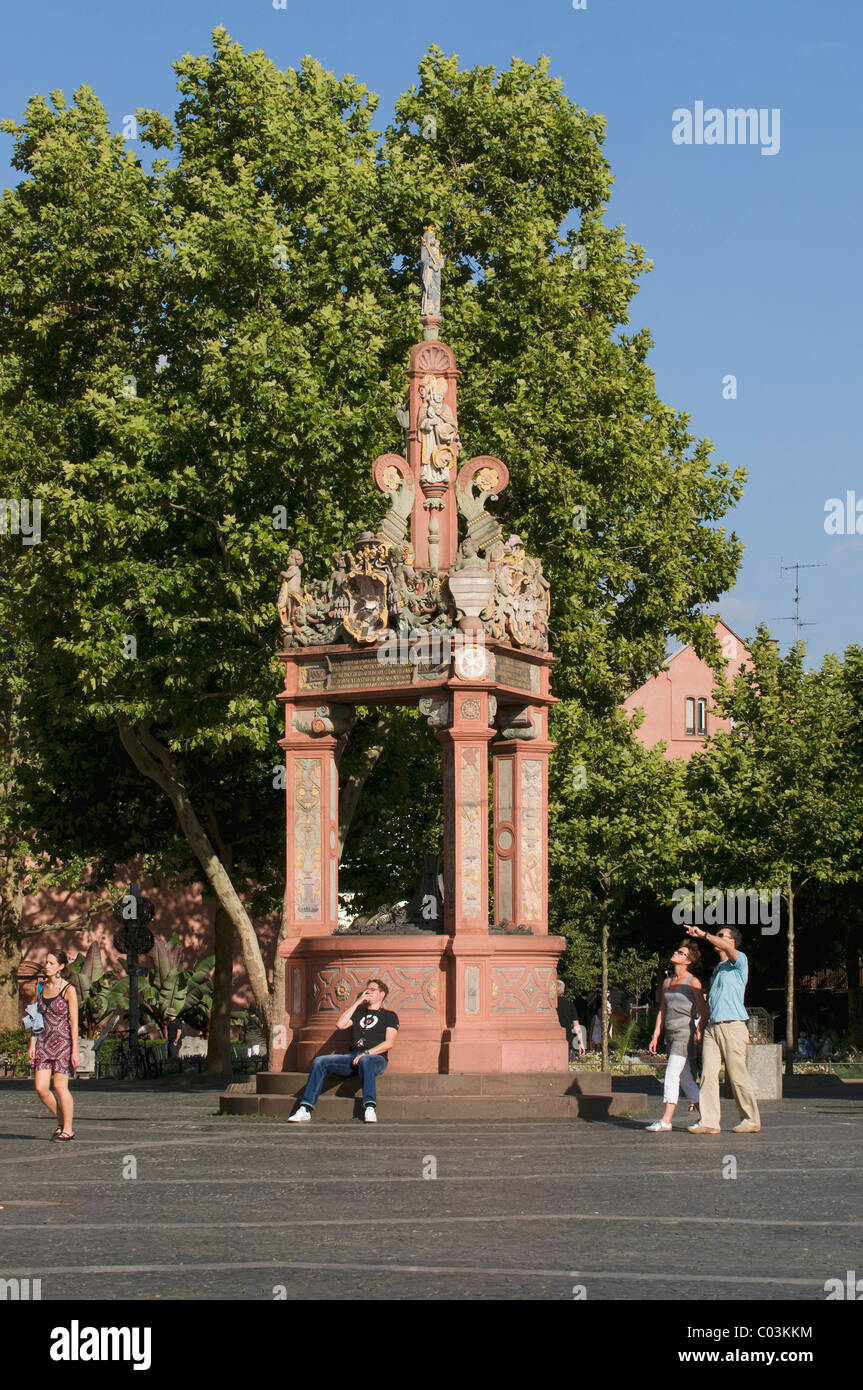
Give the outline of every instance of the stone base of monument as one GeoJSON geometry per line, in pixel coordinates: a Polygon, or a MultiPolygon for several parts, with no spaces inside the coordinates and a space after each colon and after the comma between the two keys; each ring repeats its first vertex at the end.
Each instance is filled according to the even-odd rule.
{"type": "MultiPolygon", "coordinates": [[[[486,1073],[482,1074],[396,1073],[377,1078],[378,1115],[381,1120],[396,1121],[597,1119],[617,1115],[642,1115],[647,1113],[647,1094],[634,1092],[613,1094],[611,1073],[486,1073]]],[[[220,1097],[220,1114],[255,1115],[286,1120],[296,1107],[307,1080],[307,1072],[261,1072],[255,1078],[255,1087],[233,1086],[220,1097]]],[[[316,1108],[315,1121],[349,1122],[362,1119],[360,1079],[329,1077],[316,1108]]]]}
{"type": "MultiPolygon", "coordinates": [[[[751,1044],[746,1048],[747,1066],[757,1101],[782,1100],[783,1070],[782,1047],[778,1044],[751,1044]]],[[[733,1093],[727,1078],[723,1085],[723,1095],[727,1098],[731,1098],[733,1093]]]]}

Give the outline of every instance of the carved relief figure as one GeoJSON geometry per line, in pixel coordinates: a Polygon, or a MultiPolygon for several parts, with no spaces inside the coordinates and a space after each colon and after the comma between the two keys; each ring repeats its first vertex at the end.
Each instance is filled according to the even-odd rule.
{"type": "Polygon", "coordinates": [[[344,551],[335,551],[331,558],[332,571],[328,584],[328,591],[332,604],[332,615],[340,624],[348,611],[348,602],[345,590],[347,578],[347,571],[344,551]]]}
{"type": "Polygon", "coordinates": [[[427,372],[420,387],[421,406],[418,415],[417,427],[421,442],[421,481],[433,483],[448,483],[460,444],[455,416],[445,398],[448,387],[447,379],[427,372]]]}
{"type": "Polygon", "coordinates": [[[480,568],[487,569],[489,565],[488,559],[479,555],[475,542],[468,537],[459,546],[454,567],[455,572],[467,568],[475,569],[480,568]]]}
{"type": "Polygon", "coordinates": [[[400,618],[403,609],[407,608],[414,594],[418,578],[414,569],[414,553],[412,547],[406,543],[400,547],[399,558],[394,570],[397,605],[397,613],[400,618]]]}
{"type": "Polygon", "coordinates": [[[298,608],[303,596],[301,569],[303,562],[303,554],[293,548],[288,555],[288,568],[280,574],[282,582],[277,600],[277,610],[284,630],[296,630],[296,617],[298,608]]]}
{"type": "Polygon", "coordinates": [[[395,413],[397,421],[402,432],[403,446],[406,455],[408,448],[408,434],[410,423],[409,398],[396,407],[395,413]]]}
{"type": "Polygon", "coordinates": [[[497,540],[488,549],[489,566],[495,580],[491,603],[481,616],[485,619],[485,626],[490,635],[498,640],[502,640],[506,626],[506,607],[509,596],[509,589],[506,575],[503,566],[505,547],[502,540],[497,540]]]}
{"type": "Polygon", "coordinates": [[[422,301],[421,312],[422,316],[430,316],[441,315],[441,273],[445,260],[438,242],[434,226],[429,225],[424,229],[421,244],[422,301]]]}

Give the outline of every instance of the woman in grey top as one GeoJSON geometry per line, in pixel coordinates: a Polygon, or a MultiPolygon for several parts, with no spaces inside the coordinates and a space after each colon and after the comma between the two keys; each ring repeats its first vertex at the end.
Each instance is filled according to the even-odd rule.
{"type": "Polygon", "coordinates": [[[673,974],[663,981],[660,1009],[648,1051],[655,1055],[660,1032],[665,1029],[667,1063],[664,1085],[664,1110],[662,1118],[646,1127],[652,1132],[670,1131],[672,1118],[677,1105],[681,1086],[693,1110],[699,1101],[699,1089],[695,1082],[692,1069],[695,1061],[696,1048],[701,1039],[708,1014],[708,1006],[700,981],[693,972],[701,969],[700,951],[689,941],[684,941],[672,955],[673,974]]]}

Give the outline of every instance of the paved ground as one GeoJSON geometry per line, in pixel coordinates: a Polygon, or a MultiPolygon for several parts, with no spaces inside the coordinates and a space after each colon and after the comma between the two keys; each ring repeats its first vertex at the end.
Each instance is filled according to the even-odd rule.
{"type": "MultiPolygon", "coordinates": [[[[218,1118],[216,1090],[82,1082],[76,1088],[78,1140],[68,1146],[47,1143],[52,1124],[26,1083],[0,1082],[0,1277],[41,1277],[43,1300],[90,1298],[272,1299],[279,1285],[288,1299],[572,1300],[581,1285],[590,1300],[825,1300],[824,1281],[863,1269],[863,1221],[859,1201],[863,1148],[863,1086],[836,1084],[764,1108],[761,1135],[695,1138],[683,1132],[648,1136],[643,1123],[623,1118],[602,1121],[396,1124],[360,1125],[295,1126],[268,1120],[218,1118]]],[[[652,1083],[651,1118],[662,1109],[657,1085],[652,1083]]],[[[736,1122],[733,1104],[723,1101],[723,1123],[736,1122]]]]}

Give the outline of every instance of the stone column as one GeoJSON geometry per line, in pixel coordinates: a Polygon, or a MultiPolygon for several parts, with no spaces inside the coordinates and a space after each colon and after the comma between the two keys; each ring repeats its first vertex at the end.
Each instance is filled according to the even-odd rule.
{"type": "Polygon", "coordinates": [[[278,744],[285,752],[287,937],[327,935],[335,931],[338,921],[338,777],[337,762],[343,742],[334,728],[333,706],[320,706],[308,709],[288,704],[286,708],[286,735],[278,744]]]}
{"type": "Polygon", "coordinates": [[[446,1072],[483,1072],[500,1070],[500,1039],[488,1030],[491,1002],[488,966],[490,952],[488,886],[488,743],[495,734],[489,727],[489,692],[478,685],[461,684],[451,694],[449,728],[437,734],[443,748],[444,784],[444,931],[451,934],[447,949],[447,1026],[442,1036],[441,1069],[446,1072]]]}
{"type": "Polygon", "coordinates": [[[529,707],[512,717],[498,717],[499,736],[492,745],[494,814],[493,819],[494,914],[495,921],[527,926],[534,935],[548,934],[548,846],[547,842],[548,756],[555,745],[547,739],[547,709],[538,707],[529,707]]]}
{"type": "Polygon", "coordinates": [[[295,662],[286,663],[286,686],[280,700],[285,706],[285,736],[278,743],[284,754],[284,782],[286,798],[286,935],[278,951],[285,957],[285,1046],[289,1058],[293,1060],[296,1035],[305,1022],[311,1004],[302,938],[333,935],[338,924],[338,761],[355,714],[351,707],[297,700],[297,674],[295,662]]]}
{"type": "Polygon", "coordinates": [[[449,727],[437,733],[443,752],[444,839],[444,930],[448,933],[487,933],[489,924],[488,883],[488,745],[494,733],[489,727],[487,690],[477,687],[453,690],[449,706],[449,727]]]}

